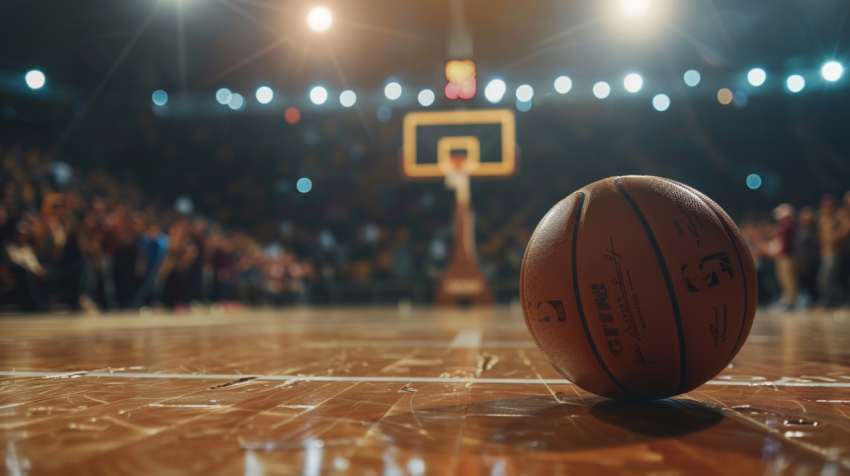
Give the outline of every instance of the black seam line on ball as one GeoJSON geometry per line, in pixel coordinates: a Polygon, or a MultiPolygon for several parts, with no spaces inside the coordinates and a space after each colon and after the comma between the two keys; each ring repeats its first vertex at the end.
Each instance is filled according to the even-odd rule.
{"type": "Polygon", "coordinates": [[[743,262],[739,249],[733,234],[729,229],[725,220],[723,220],[709,204],[698,195],[693,194],[712,211],[721,223],[729,238],[732,244],[739,262],[743,284],[744,294],[744,311],[740,329],[736,342],[731,351],[728,358],[723,367],[725,369],[734,357],[736,348],[737,349],[747,323],[748,303],[748,289],[743,262]]]}
{"type": "Polygon", "coordinates": [[[645,230],[655,253],[665,281],[672,307],[678,335],[680,359],[680,381],[675,393],[680,393],[685,385],[686,375],[686,355],[684,334],[680,311],[678,303],[670,274],[658,243],[645,217],[637,204],[624,188],[619,182],[619,178],[614,178],[615,185],[618,190],[632,207],[645,230]]]}
{"type": "Polygon", "coordinates": [[[576,261],[577,253],[577,242],[579,226],[582,214],[585,197],[585,193],[579,193],[580,199],[578,205],[578,209],[575,215],[575,223],[573,232],[571,260],[572,262],[572,275],[575,295],[579,316],[588,342],[600,365],[612,381],[624,392],[636,398],[641,398],[631,392],[616,379],[613,374],[604,362],[594,342],[586,320],[581,300],[576,261]]]}

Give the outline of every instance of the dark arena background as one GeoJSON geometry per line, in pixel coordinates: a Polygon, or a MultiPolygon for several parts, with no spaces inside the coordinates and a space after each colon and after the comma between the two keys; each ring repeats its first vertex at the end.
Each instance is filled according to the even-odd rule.
{"type": "MultiPolygon", "coordinates": [[[[1,470],[10,475],[449,475],[843,475],[850,471],[850,76],[850,2],[835,0],[598,0],[413,0],[397,1],[208,0],[40,1],[7,0],[0,5],[0,438],[1,470]],[[693,391],[664,400],[625,402],[592,395],[555,372],[526,329],[519,289],[524,253],[537,224],[555,204],[592,181],[626,175],[654,175],[687,184],[715,200],[739,226],[756,263],[758,312],[745,346],[721,373],[693,391]]],[[[577,318],[576,311],[552,304],[560,320],[577,318]]],[[[711,325],[715,346],[727,331],[711,325]]]]}

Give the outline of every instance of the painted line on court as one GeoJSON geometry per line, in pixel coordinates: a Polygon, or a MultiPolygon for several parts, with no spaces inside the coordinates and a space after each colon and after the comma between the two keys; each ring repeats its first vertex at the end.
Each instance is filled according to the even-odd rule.
{"type": "MultiPolygon", "coordinates": [[[[151,379],[191,379],[214,380],[233,380],[252,378],[256,380],[275,381],[359,382],[438,383],[519,384],[531,385],[538,384],[571,385],[570,381],[563,379],[519,379],[497,378],[454,378],[394,376],[390,377],[368,376],[326,376],[280,375],[224,374],[185,374],[106,372],[87,372],[83,371],[63,372],[31,371],[16,371],[0,371],[0,376],[58,378],[128,378],[151,379]]],[[[758,387],[762,386],[791,387],[819,387],[850,388],[850,377],[845,377],[848,381],[817,382],[794,378],[790,379],[786,377],[778,381],[760,380],[724,380],[711,380],[705,385],[758,387]]]]}
{"type": "Polygon", "coordinates": [[[465,330],[458,333],[448,347],[453,348],[480,348],[482,339],[482,335],[481,331],[475,330],[465,330]]]}

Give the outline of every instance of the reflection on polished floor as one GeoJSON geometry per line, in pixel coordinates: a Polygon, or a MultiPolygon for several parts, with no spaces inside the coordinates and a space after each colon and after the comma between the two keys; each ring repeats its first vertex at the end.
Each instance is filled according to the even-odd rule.
{"type": "Polygon", "coordinates": [[[217,315],[68,317],[56,315],[0,318],[0,456],[9,475],[201,474],[206,475],[539,475],[616,474],[642,475],[745,474],[833,475],[850,474],[850,320],[843,313],[759,314],[747,344],[727,370],[703,387],[673,399],[644,403],[619,403],[588,394],[559,377],[536,350],[517,311],[506,309],[451,311],[427,309],[404,312],[385,308],[297,309],[217,315]]]}

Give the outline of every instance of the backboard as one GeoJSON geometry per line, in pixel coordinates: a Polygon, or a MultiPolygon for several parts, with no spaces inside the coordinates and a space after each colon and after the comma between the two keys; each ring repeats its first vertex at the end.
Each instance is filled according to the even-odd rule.
{"type": "Polygon", "coordinates": [[[403,128],[402,174],[409,178],[437,178],[446,176],[450,170],[462,167],[470,177],[492,177],[512,175],[516,170],[515,117],[511,110],[470,110],[415,112],[407,114],[404,119],[403,128]]]}

